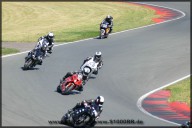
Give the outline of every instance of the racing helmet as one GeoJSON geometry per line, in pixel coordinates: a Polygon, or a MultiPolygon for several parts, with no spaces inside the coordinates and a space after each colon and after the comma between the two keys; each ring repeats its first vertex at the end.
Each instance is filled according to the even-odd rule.
{"type": "Polygon", "coordinates": [[[96,61],[96,62],[101,60],[102,53],[99,51],[100,52],[96,52],[94,56],[94,61],[96,61]]]}
{"type": "Polygon", "coordinates": [[[86,66],[83,70],[83,74],[82,72],[83,76],[88,76],[88,74],[92,71],[87,67],[86,66]]]}
{"type": "Polygon", "coordinates": [[[103,107],[102,106],[104,102],[104,97],[102,96],[98,96],[95,101],[95,102],[99,107],[103,107]]]}
{"type": "Polygon", "coordinates": [[[111,21],[113,19],[112,16],[108,15],[107,14],[106,19],[107,21],[111,21]]]}
{"type": "Polygon", "coordinates": [[[49,32],[47,36],[49,40],[50,39],[53,39],[54,38],[54,34],[51,32],[49,32]]]}

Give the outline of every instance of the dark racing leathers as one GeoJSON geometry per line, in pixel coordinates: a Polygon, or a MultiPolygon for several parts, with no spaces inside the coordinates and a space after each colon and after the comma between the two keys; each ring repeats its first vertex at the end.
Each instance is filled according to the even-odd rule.
{"type": "MultiPolygon", "coordinates": [[[[69,114],[72,110],[73,111],[78,108],[86,107],[88,105],[92,107],[94,107],[98,114],[96,115],[98,116],[93,118],[96,119],[98,119],[99,118],[101,113],[102,113],[103,109],[102,107],[98,106],[95,102],[95,100],[91,99],[89,100],[85,100],[79,103],[77,103],[75,107],[71,110],[69,110],[69,114]]],[[[94,120],[92,124],[90,125],[94,126],[96,123],[96,121],[94,120]]]]}
{"type": "MultiPolygon", "coordinates": [[[[101,23],[100,25],[104,23],[104,22],[108,22],[110,24],[108,25],[110,29],[109,33],[111,33],[113,29],[113,18],[110,20],[105,18],[101,23]]],[[[100,28],[101,30],[101,27],[100,28]]]]}

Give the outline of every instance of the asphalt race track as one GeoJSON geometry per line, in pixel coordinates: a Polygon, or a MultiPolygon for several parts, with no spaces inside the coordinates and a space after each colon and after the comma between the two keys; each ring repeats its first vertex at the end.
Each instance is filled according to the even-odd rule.
{"type": "Polygon", "coordinates": [[[150,3],[180,10],[186,14],[186,16],[180,19],[164,23],[143,28],[110,35],[108,39],[92,39],[55,47],[53,53],[45,59],[42,66],[36,66],[36,70],[23,71],[24,58],[27,53],[2,58],[2,126],[50,126],[47,120],[60,120],[64,113],[65,113],[77,103],[85,99],[95,98],[99,95],[103,95],[105,98],[104,109],[99,120],[122,119],[142,120],[145,124],[131,124],[128,126],[174,126],[175,124],[165,122],[151,117],[140,111],[136,104],[140,97],[150,91],[190,74],[190,2],[148,2],[150,3]],[[93,55],[96,51],[100,51],[103,53],[104,63],[103,67],[99,72],[95,79],[90,79],[84,87],[84,91],[80,94],[68,95],[69,96],[62,95],[56,92],[55,91],[60,79],[69,71],[78,70],[84,59],[88,56],[93,55]]]}

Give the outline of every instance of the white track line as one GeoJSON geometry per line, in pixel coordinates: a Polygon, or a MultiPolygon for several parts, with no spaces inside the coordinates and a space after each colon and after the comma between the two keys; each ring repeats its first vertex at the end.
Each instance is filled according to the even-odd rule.
{"type": "MultiPolygon", "coordinates": [[[[143,3],[137,2],[133,2],[131,3],[136,3],[148,5],[160,7],[169,9],[180,12],[182,15],[183,16],[173,19],[164,21],[159,23],[155,23],[150,25],[139,27],[131,29],[118,32],[110,34],[111,35],[119,34],[120,33],[134,30],[148,27],[155,25],[164,23],[176,20],[181,18],[185,16],[185,13],[179,10],[167,7],[155,5],[153,4],[143,3]]],[[[56,45],[53,47],[69,44],[83,41],[88,40],[94,39],[96,37],[92,38],[89,38],[85,39],[72,42],[68,42],[61,44],[56,45]]],[[[11,54],[2,56],[2,58],[8,57],[16,55],[18,55],[29,52],[30,51],[25,51],[23,52],[18,53],[14,54],[11,54]]]]}
{"type": "Polygon", "coordinates": [[[175,81],[160,87],[145,94],[138,99],[137,103],[137,107],[143,112],[148,115],[160,120],[170,123],[178,125],[180,125],[180,124],[169,121],[162,118],[160,118],[156,116],[153,115],[145,110],[144,109],[142,106],[142,101],[148,96],[153,93],[162,89],[166,87],[174,84],[187,78],[191,76],[189,75],[186,76],[175,81]]]}

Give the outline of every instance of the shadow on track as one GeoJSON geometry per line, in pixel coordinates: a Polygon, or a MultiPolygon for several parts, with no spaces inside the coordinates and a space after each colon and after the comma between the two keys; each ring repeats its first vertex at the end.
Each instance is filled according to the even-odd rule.
{"type": "Polygon", "coordinates": [[[66,94],[62,94],[61,93],[62,92],[58,92],[57,90],[53,91],[61,94],[61,95],[67,96],[70,95],[81,94],[81,92],[74,90],[73,90],[70,92],[66,94]]]}
{"type": "Polygon", "coordinates": [[[39,70],[39,68],[34,68],[36,67],[32,68],[24,69],[24,67],[22,67],[20,68],[24,71],[31,70],[39,70]]]}

